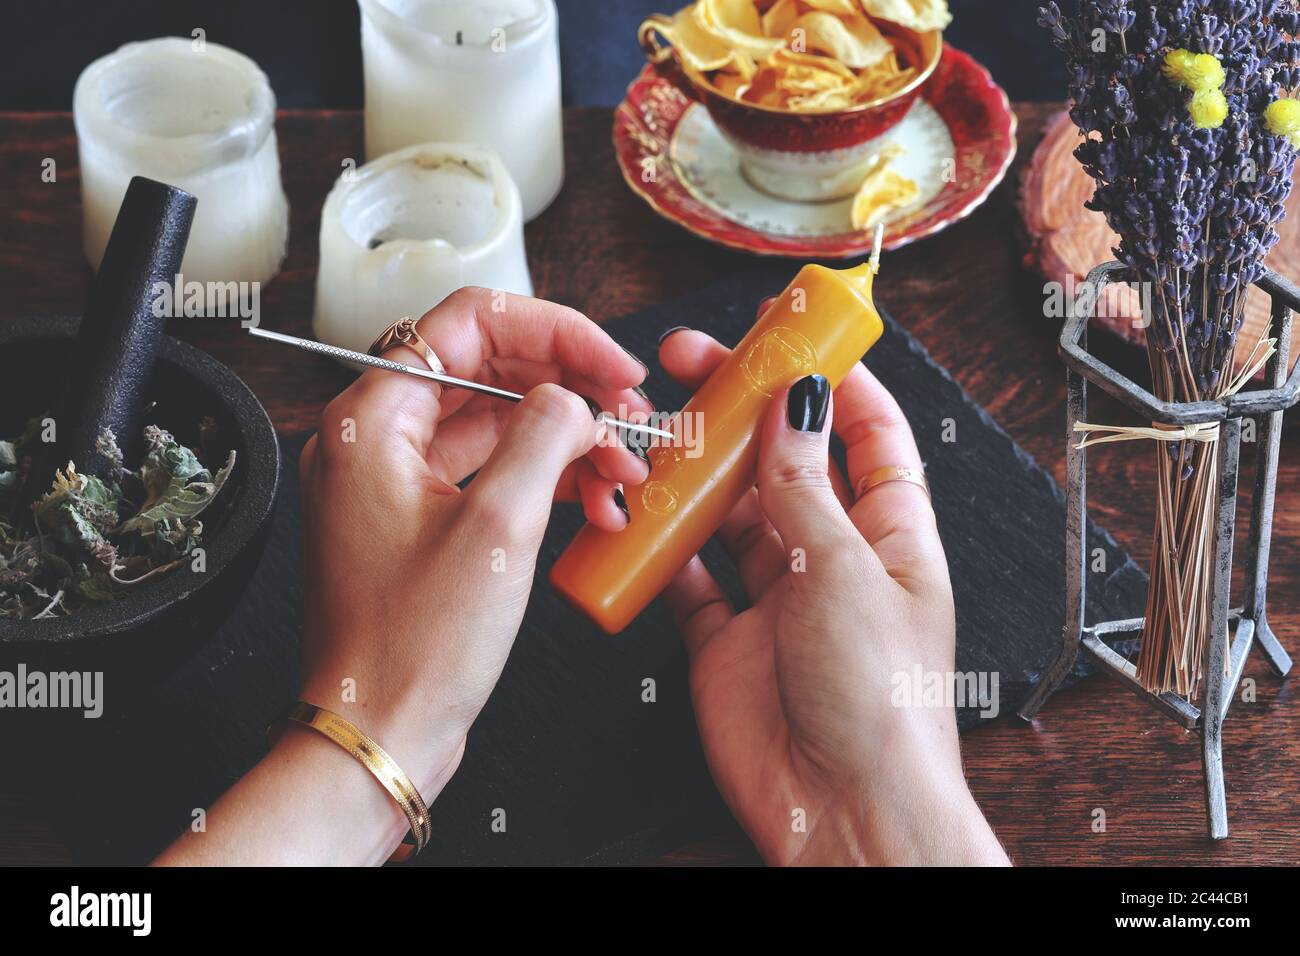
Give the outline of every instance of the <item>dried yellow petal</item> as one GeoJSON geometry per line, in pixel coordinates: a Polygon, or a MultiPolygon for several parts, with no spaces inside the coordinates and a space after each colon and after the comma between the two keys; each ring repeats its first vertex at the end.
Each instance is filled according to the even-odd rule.
{"type": "Polygon", "coordinates": [[[811,53],[803,53],[783,48],[770,56],[768,64],[779,70],[787,70],[803,68],[829,73],[851,83],[856,81],[858,74],[833,58],[811,53]]]}
{"type": "Polygon", "coordinates": [[[752,57],[742,51],[733,51],[731,64],[727,67],[728,71],[733,72],[747,80],[752,79],[758,69],[758,65],[752,57]]]}
{"type": "Polygon", "coordinates": [[[785,38],[799,16],[801,11],[799,0],[777,0],[777,2],[762,15],[762,24],[765,35],[772,38],[785,38]]]}
{"type": "Polygon", "coordinates": [[[891,166],[904,152],[903,146],[892,142],[885,145],[873,159],[865,178],[853,200],[851,210],[852,227],[859,231],[869,231],[882,222],[893,212],[911,204],[919,198],[920,190],[916,183],[896,172],[891,166]]]}
{"type": "Polygon", "coordinates": [[[699,26],[732,49],[742,51],[757,59],[762,59],[784,46],[784,39],[765,36],[757,8],[751,0],[701,0],[691,9],[692,14],[699,26]]]}
{"type": "Polygon", "coordinates": [[[712,78],[712,85],[723,95],[736,99],[742,99],[749,88],[750,80],[735,73],[725,72],[718,72],[712,78]]]}
{"type": "Polygon", "coordinates": [[[768,107],[781,108],[785,106],[785,93],[777,88],[778,71],[774,70],[769,67],[761,67],[751,81],[749,87],[742,96],[745,101],[768,107]]]}
{"type": "Polygon", "coordinates": [[[947,18],[946,0],[699,0],[681,12],[661,32],[673,42],[685,64],[709,75],[710,83],[727,95],[769,107],[799,111],[831,111],[886,98],[914,80],[918,70],[900,64],[899,40],[884,34],[863,10],[872,3],[899,5],[911,12],[903,19],[914,21],[920,15],[932,16],[936,8],[947,18]]]}
{"type": "Polygon", "coordinates": [[[787,108],[806,111],[832,111],[845,109],[852,105],[854,101],[850,91],[842,89],[828,89],[804,95],[791,95],[786,102],[787,108]]]}
{"type": "Polygon", "coordinates": [[[866,13],[874,19],[888,21],[921,32],[945,29],[951,22],[952,18],[945,0],[861,0],[861,4],[866,13]]]}
{"type": "Polygon", "coordinates": [[[892,52],[880,64],[861,73],[858,78],[855,90],[855,102],[866,103],[892,95],[912,81],[918,73],[914,68],[899,69],[896,53],[892,52]]]}
{"type": "Polygon", "coordinates": [[[802,0],[804,6],[844,17],[863,16],[863,10],[859,0],[802,0]]]}
{"type": "Polygon", "coordinates": [[[677,12],[670,24],[657,28],[659,32],[666,38],[687,66],[701,72],[707,72],[727,67],[733,59],[732,48],[701,28],[692,12],[694,8],[689,7],[677,12]]]}
{"type": "Polygon", "coordinates": [[[804,50],[821,52],[854,69],[870,68],[880,62],[893,51],[893,46],[864,15],[846,20],[827,12],[813,11],[799,17],[789,34],[791,49],[800,52],[804,50]]]}

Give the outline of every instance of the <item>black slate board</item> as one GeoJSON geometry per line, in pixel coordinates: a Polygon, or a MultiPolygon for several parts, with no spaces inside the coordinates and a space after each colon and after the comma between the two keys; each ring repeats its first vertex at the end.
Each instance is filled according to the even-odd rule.
{"type": "MultiPolygon", "coordinates": [[[[581,524],[577,506],[559,508],[550,527],[526,619],[499,685],[473,730],[461,769],[432,809],[435,838],[421,862],[489,864],[640,861],[716,830],[725,814],[700,753],[686,688],[684,656],[666,610],[657,603],[620,637],[609,638],[570,611],[545,585],[545,571],[581,524]],[[642,703],[642,680],[656,679],[657,702],[642,703]],[[506,811],[504,834],[490,827],[496,809],[506,811]]],[[[81,860],[92,863],[145,861],[260,757],[267,724],[294,698],[297,686],[301,591],[298,573],[299,508],[296,463],[304,438],[284,439],[285,469],[270,546],[248,594],[216,638],[195,659],[159,685],[114,700],[111,686],[104,718],[74,721],[39,751],[19,741],[17,766],[43,776],[45,796],[81,860]]],[[[1036,675],[1055,655],[1063,614],[1063,498],[1057,486],[900,326],[887,319],[887,332],[867,361],[908,413],[924,456],[955,585],[958,625],[957,669],[999,673],[1002,719],[1010,716],[1036,675]],[[942,441],[947,420],[955,426],[956,442],[942,441]]],[[[608,330],[635,354],[653,358],[660,333],[673,325],[696,326],[733,345],[752,323],[756,303],[790,281],[789,266],[775,265],[609,324],[608,330]]],[[[1103,530],[1092,528],[1090,545],[1106,549],[1108,573],[1090,582],[1090,620],[1140,615],[1146,577],[1103,530]]],[[[656,367],[646,390],[660,409],[678,408],[687,396],[656,367]]],[[[715,542],[704,554],[726,588],[738,596],[737,579],[715,542]]],[[[973,709],[959,714],[964,729],[981,719],[973,709]]]]}

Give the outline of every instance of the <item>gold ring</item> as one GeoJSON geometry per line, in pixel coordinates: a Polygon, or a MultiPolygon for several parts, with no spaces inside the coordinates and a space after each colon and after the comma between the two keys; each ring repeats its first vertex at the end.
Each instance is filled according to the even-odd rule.
{"type": "Polygon", "coordinates": [[[431,371],[440,374],[446,374],[445,367],[434,351],[418,333],[415,320],[408,316],[400,319],[384,330],[374,341],[368,350],[369,355],[379,357],[396,347],[403,346],[409,347],[422,356],[431,371]]]}
{"type": "Polygon", "coordinates": [[[868,492],[881,485],[899,481],[911,483],[920,487],[930,496],[930,488],[924,474],[923,470],[901,465],[886,465],[872,471],[861,478],[857,484],[856,495],[857,499],[863,498],[868,492]]]}

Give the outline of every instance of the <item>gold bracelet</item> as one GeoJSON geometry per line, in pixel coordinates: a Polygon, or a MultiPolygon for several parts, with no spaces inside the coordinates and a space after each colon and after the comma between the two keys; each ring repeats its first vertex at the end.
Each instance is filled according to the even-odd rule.
{"type": "Polygon", "coordinates": [[[426,805],[412,781],[380,746],[346,719],[332,712],[300,700],[287,715],[287,720],[309,727],[330,739],[354,757],[377,779],[398,805],[410,823],[410,830],[390,858],[389,862],[402,862],[419,853],[427,844],[431,835],[431,823],[426,805]]]}

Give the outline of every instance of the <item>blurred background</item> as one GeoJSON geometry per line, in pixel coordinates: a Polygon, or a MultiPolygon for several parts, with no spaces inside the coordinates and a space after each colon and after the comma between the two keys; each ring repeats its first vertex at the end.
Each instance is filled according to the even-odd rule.
{"type": "MultiPolygon", "coordinates": [[[[208,40],[234,48],[252,57],[268,74],[281,108],[359,108],[362,104],[359,12],[354,0],[2,0],[8,27],[0,37],[0,110],[71,110],[74,81],[86,64],[130,41],[166,35],[189,36],[195,27],[204,28],[208,40]]],[[[672,13],[689,0],[558,0],[565,105],[615,106],[643,61],[634,33],[643,16],[652,12],[672,13]]],[[[987,65],[1013,100],[1063,100],[1065,71],[1036,22],[1039,0],[948,0],[955,19],[946,38],[987,65]]]]}

